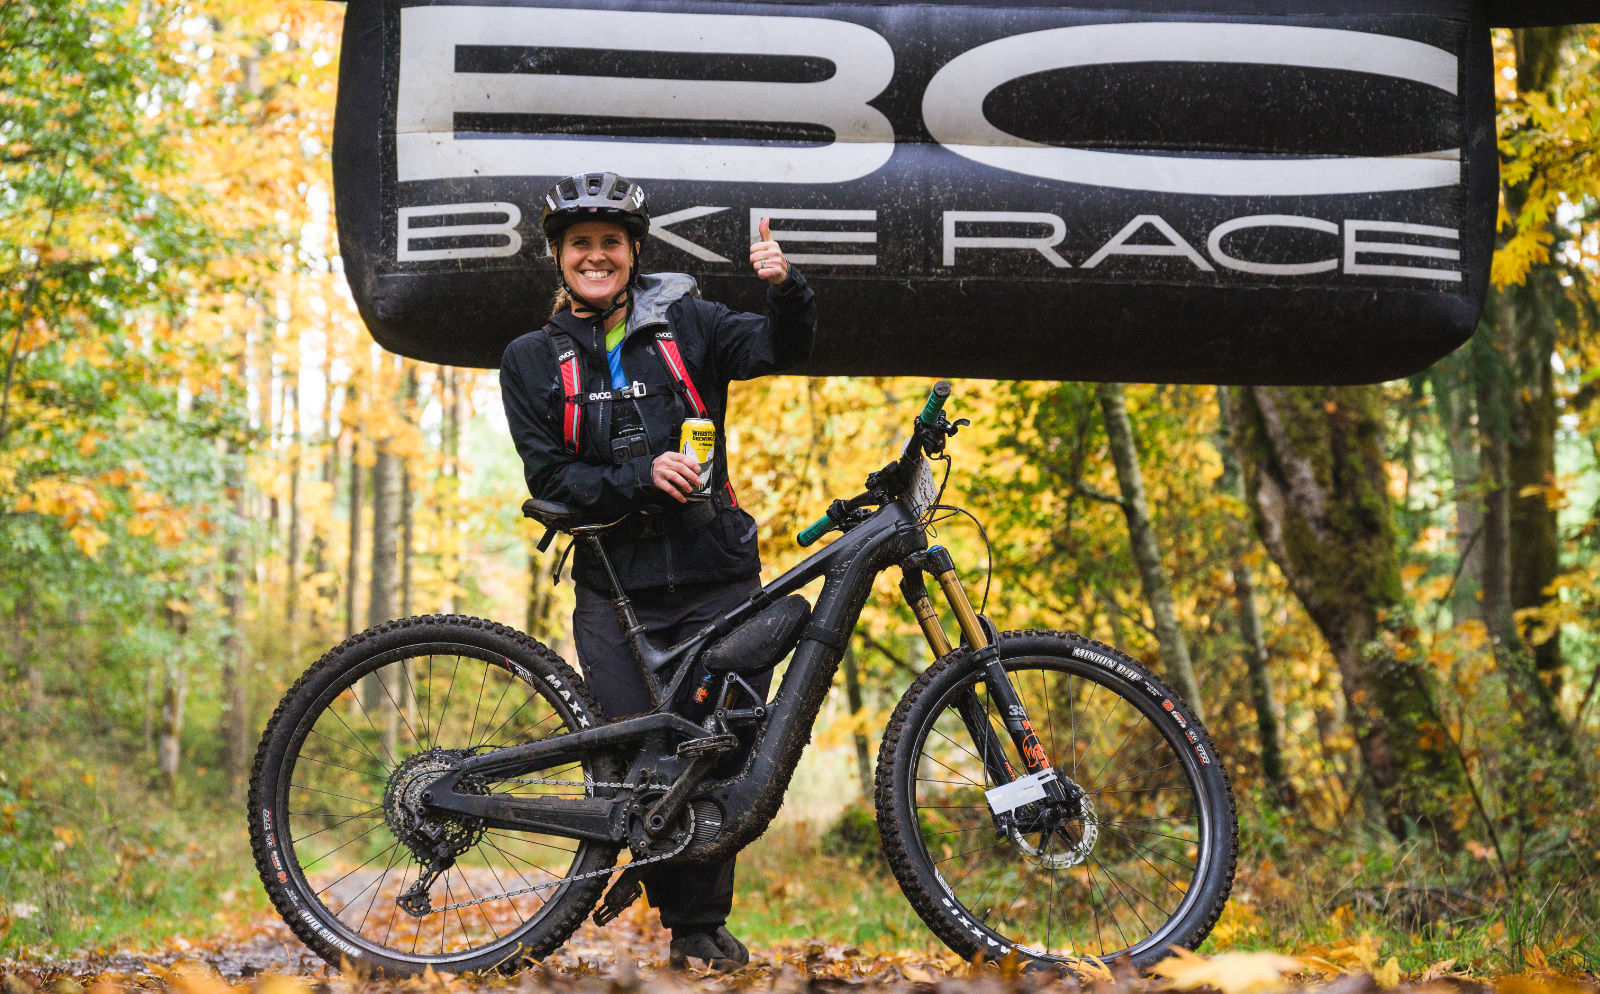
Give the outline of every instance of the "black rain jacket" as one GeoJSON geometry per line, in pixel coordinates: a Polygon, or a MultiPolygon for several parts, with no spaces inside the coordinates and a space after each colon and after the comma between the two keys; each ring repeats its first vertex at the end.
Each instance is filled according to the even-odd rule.
{"type": "MultiPolygon", "coordinates": [[[[691,412],[673,393],[653,393],[639,399],[582,404],[581,452],[576,457],[565,447],[562,423],[566,403],[550,334],[552,325],[567,333],[579,351],[583,392],[610,389],[604,331],[598,318],[579,318],[569,310],[557,313],[546,327],[517,338],[504,351],[500,373],[503,401],[512,438],[523,463],[530,493],[537,498],[586,509],[619,513],[647,507],[682,507],[651,483],[651,464],[658,454],[675,449],[679,425],[691,412]],[[619,403],[636,403],[648,437],[649,453],[614,464],[610,446],[610,412],[601,409],[619,403]]],[[[714,480],[727,480],[724,422],[729,382],[788,370],[811,355],[816,321],[815,294],[792,267],[793,284],[785,294],[767,290],[768,316],[735,312],[723,305],[700,299],[693,278],[675,273],[644,275],[636,288],[621,360],[628,377],[649,386],[672,384],[672,376],[658,352],[655,333],[663,323],[671,329],[689,375],[717,428],[714,480]]],[[[739,507],[727,507],[699,528],[634,540],[610,534],[604,545],[626,591],[684,584],[731,581],[760,573],[754,518],[739,507]]],[[[580,542],[575,551],[572,576],[577,583],[610,594],[603,566],[580,542]]]]}

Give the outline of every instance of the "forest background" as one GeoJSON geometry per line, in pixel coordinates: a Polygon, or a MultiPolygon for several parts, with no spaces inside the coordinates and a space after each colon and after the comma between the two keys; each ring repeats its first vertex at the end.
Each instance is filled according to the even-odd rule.
{"type": "MultiPolygon", "coordinates": [[[[410,613],[465,612],[519,625],[570,658],[569,595],[517,511],[524,486],[501,419],[494,373],[414,363],[378,350],[363,330],[340,274],[328,167],[342,6],[313,0],[155,3],[138,0],[0,0],[0,957],[200,937],[266,908],[248,859],[241,793],[257,733],[281,691],[325,648],[367,625],[410,613]]],[[[1600,271],[1599,27],[1496,33],[1502,200],[1490,303],[1471,343],[1414,378],[1375,386],[1299,389],[957,381],[953,414],[975,422],[955,443],[951,497],[985,521],[994,559],[988,609],[1000,627],[1067,628],[1114,643],[1156,668],[1200,706],[1239,793],[1243,842],[1236,894],[1206,950],[1268,948],[1420,972],[1430,965],[1498,973],[1546,963],[1600,970],[1599,754],[1600,354],[1594,332],[1600,271]]],[[[781,834],[756,844],[740,876],[742,928],[759,943],[818,938],[883,949],[933,946],[877,860],[866,796],[877,734],[910,676],[928,662],[915,622],[887,587],[868,606],[781,834]]],[[[737,387],[728,443],[740,496],[757,518],[769,576],[799,558],[791,535],[883,460],[928,386],[908,379],[777,377],[737,387]]],[[[974,570],[987,555],[977,530],[952,519],[939,536],[974,570]]]]}

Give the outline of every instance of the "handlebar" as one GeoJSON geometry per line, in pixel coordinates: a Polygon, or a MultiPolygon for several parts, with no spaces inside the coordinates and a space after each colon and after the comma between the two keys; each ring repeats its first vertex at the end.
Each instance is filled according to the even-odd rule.
{"type": "MultiPolygon", "coordinates": [[[[942,420],[942,411],[952,392],[950,381],[939,380],[932,387],[923,408],[917,417],[917,429],[913,434],[912,446],[919,446],[909,454],[919,456],[924,451],[920,446],[924,428],[933,429],[942,439],[945,429],[952,435],[955,429],[949,428],[942,420]]],[[[803,548],[810,546],[827,533],[841,524],[830,514],[826,514],[798,534],[796,538],[798,545],[803,548]]],[[[857,506],[862,499],[874,492],[870,490],[857,498],[848,506],[839,501],[834,502],[835,508],[857,506]]],[[[869,476],[869,488],[873,486],[873,479],[869,476]]],[[[894,463],[885,469],[893,469],[894,463]]],[[[958,425],[967,423],[961,420],[958,425]]]]}
{"type": "Polygon", "coordinates": [[[797,542],[802,548],[810,546],[835,526],[835,524],[830,516],[825,514],[820,519],[797,535],[797,542]]]}
{"type": "Polygon", "coordinates": [[[935,383],[931,389],[924,407],[918,417],[920,421],[929,426],[935,425],[938,421],[939,416],[952,391],[950,381],[940,380],[935,383]]]}

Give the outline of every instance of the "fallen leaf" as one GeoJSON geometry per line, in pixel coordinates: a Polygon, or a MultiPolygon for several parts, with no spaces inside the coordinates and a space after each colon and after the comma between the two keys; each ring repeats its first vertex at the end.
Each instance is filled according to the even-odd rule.
{"type": "Polygon", "coordinates": [[[1151,967],[1150,972],[1167,979],[1166,989],[1183,990],[1210,987],[1227,994],[1258,994],[1286,989],[1289,985],[1284,977],[1303,968],[1299,959],[1274,953],[1262,952],[1221,954],[1208,958],[1175,947],[1172,956],[1151,967]]]}

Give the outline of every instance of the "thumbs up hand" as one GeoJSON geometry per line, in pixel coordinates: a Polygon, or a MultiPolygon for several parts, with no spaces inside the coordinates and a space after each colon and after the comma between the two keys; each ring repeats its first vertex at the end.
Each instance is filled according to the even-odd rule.
{"type": "Polygon", "coordinates": [[[769,218],[762,218],[759,223],[760,240],[750,247],[750,261],[755,274],[775,287],[781,285],[788,277],[789,265],[778,243],[771,238],[769,218]]]}

